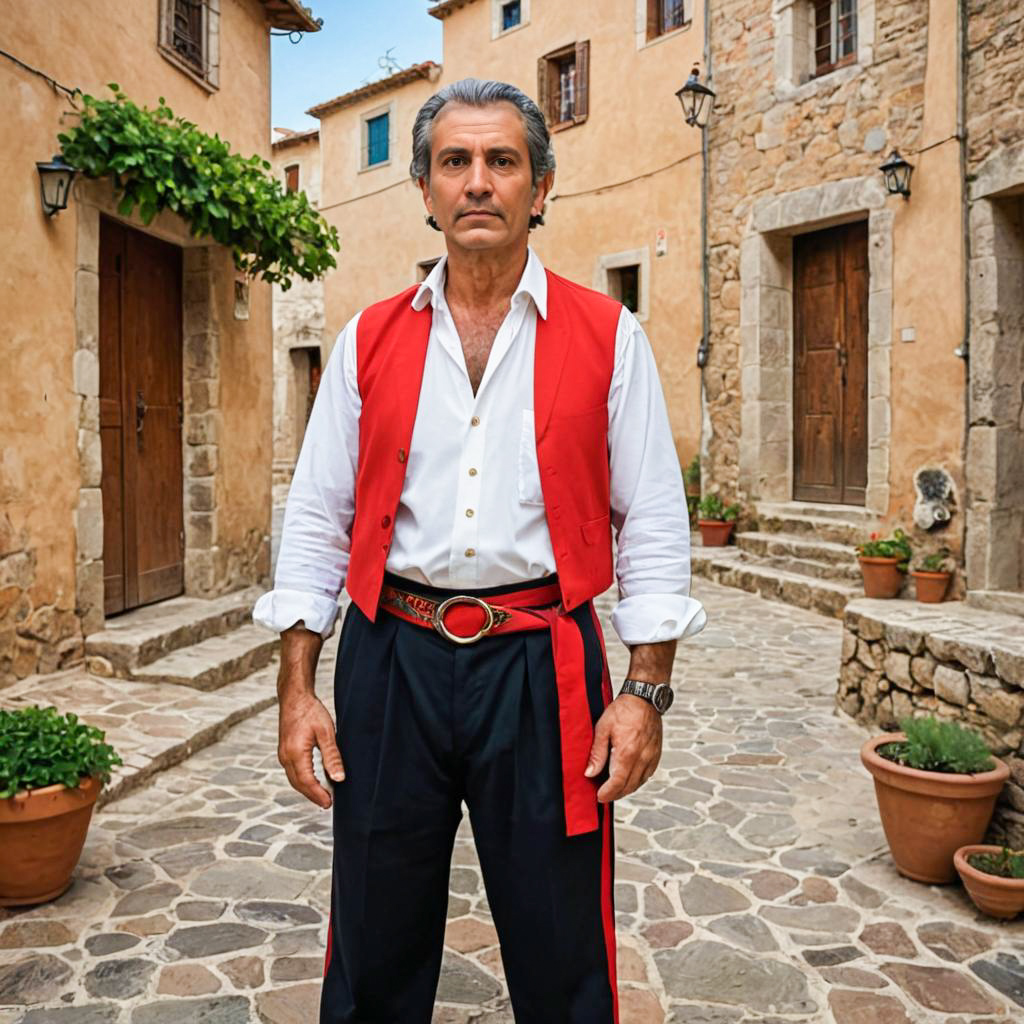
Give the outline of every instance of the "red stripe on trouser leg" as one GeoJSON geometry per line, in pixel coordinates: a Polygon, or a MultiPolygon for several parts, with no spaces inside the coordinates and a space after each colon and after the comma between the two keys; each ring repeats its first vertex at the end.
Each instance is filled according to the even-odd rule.
{"type": "Polygon", "coordinates": [[[333,912],[333,907],[329,914],[328,928],[326,950],[323,977],[326,977],[330,965],[332,952],[333,912]]]}
{"type": "Polygon", "coordinates": [[[613,883],[611,833],[612,802],[603,805],[602,820],[602,853],[601,886],[602,919],[607,957],[609,981],[612,994],[614,1023],[618,1024],[619,1018],[617,979],[617,955],[613,900],[613,883]]]}

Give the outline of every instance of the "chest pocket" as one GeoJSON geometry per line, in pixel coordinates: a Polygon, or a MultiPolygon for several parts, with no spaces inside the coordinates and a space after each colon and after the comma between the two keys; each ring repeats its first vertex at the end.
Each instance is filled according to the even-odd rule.
{"type": "Polygon", "coordinates": [[[540,479],[536,448],[534,414],[532,410],[523,410],[518,457],[518,496],[521,504],[542,506],[544,502],[540,479]]]}

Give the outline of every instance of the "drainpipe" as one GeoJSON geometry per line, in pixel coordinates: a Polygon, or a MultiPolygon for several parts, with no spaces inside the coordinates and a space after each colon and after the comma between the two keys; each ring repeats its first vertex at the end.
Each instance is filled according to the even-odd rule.
{"type": "Polygon", "coordinates": [[[969,185],[967,178],[967,137],[966,114],[968,78],[968,13],[966,0],[957,0],[959,39],[959,74],[958,89],[957,134],[959,138],[960,168],[962,187],[962,226],[964,253],[964,321],[962,342],[953,352],[967,363],[969,358],[971,303],[970,276],[971,242],[969,219],[970,212],[969,185]]]}
{"type": "MultiPolygon", "coordinates": [[[[707,467],[711,433],[711,423],[708,409],[704,373],[709,355],[711,318],[709,288],[708,209],[709,199],[709,147],[708,142],[709,124],[701,128],[701,251],[702,330],[696,360],[701,372],[700,387],[701,430],[700,438],[701,492],[706,493],[707,467]]],[[[707,85],[712,88],[711,17],[711,0],[704,0],[703,11],[704,26],[703,53],[707,85]]]]}

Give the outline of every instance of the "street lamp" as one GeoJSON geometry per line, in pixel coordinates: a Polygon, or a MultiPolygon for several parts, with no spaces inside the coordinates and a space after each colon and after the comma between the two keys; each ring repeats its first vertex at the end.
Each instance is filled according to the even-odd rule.
{"type": "Polygon", "coordinates": [[[897,149],[893,149],[888,158],[879,168],[883,173],[888,194],[901,195],[906,199],[910,194],[910,182],[913,166],[901,157],[897,149]]]}
{"type": "Polygon", "coordinates": [[[44,212],[50,216],[66,208],[72,180],[76,172],[74,168],[65,162],[61,154],[56,154],[50,162],[36,162],[40,180],[41,199],[44,212]]]}
{"type": "Polygon", "coordinates": [[[699,81],[698,67],[694,66],[687,81],[676,93],[682,106],[686,121],[689,125],[704,128],[707,124],[715,99],[715,92],[709,87],[699,81]]]}

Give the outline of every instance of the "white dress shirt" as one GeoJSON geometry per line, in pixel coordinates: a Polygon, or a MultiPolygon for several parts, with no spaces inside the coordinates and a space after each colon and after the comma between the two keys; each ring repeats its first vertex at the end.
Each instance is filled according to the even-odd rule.
{"type": "MultiPolygon", "coordinates": [[[[444,295],[446,256],[438,262],[412,298],[413,308],[433,307],[419,403],[386,568],[394,574],[440,588],[480,588],[534,580],[556,570],[546,519],[535,448],[533,398],[536,316],[547,317],[547,277],[532,247],[508,312],[495,337],[477,393],[473,393],[458,333],[444,295]]],[[[613,374],[608,397],[611,518],[617,537],[616,570],[620,599],[612,615],[613,627],[626,645],[663,641],[698,633],[707,620],[701,603],[690,597],[690,537],[682,478],[652,351],[637,318],[623,307],[617,328],[613,374]]],[[[348,564],[359,446],[360,396],[357,375],[357,313],[342,330],[324,368],[287,499],[273,589],[258,598],[252,619],[279,632],[299,622],[325,637],[332,635],[348,564]]]]}

